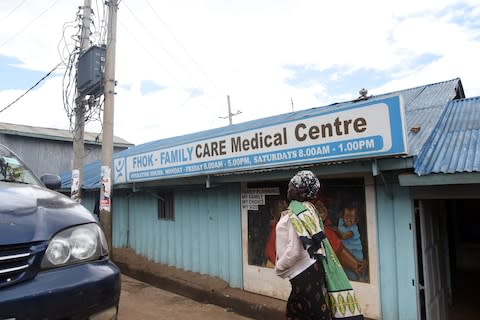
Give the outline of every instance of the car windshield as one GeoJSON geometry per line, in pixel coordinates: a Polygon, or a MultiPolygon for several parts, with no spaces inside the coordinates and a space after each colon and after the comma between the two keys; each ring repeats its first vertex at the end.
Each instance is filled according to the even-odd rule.
{"type": "Polygon", "coordinates": [[[40,185],[39,181],[35,176],[15,154],[0,145],[0,181],[8,182],[23,183],[38,185],[40,185]]]}

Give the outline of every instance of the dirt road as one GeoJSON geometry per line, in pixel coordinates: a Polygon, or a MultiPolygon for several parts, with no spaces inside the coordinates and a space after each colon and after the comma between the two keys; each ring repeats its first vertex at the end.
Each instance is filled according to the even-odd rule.
{"type": "Polygon", "coordinates": [[[182,296],[171,293],[152,286],[146,283],[138,281],[128,276],[122,275],[122,288],[119,311],[119,320],[154,320],[163,319],[216,320],[247,320],[251,319],[239,315],[214,305],[200,303],[182,296]]]}

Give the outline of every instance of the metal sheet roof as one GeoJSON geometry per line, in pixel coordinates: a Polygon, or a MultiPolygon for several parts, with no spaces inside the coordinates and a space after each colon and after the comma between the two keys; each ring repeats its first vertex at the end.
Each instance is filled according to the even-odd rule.
{"type": "MultiPolygon", "coordinates": [[[[459,78],[451,80],[403,90],[370,97],[370,99],[384,98],[389,96],[402,95],[404,100],[407,128],[421,124],[421,129],[416,135],[408,131],[408,141],[409,155],[416,155],[434,128],[443,110],[448,102],[457,96],[459,88],[461,88],[461,82],[459,78]]],[[[187,143],[236,133],[268,126],[293,120],[298,120],[314,116],[334,110],[339,111],[354,104],[351,100],[347,102],[335,103],[330,105],[277,115],[269,117],[232,125],[175,137],[154,141],[133,147],[115,154],[115,157],[122,157],[174,146],[187,143]]]]}
{"type": "Polygon", "coordinates": [[[480,97],[471,98],[451,101],[445,109],[432,134],[419,153],[414,163],[415,172],[418,175],[425,175],[433,173],[480,172],[480,97]]]}
{"type": "Polygon", "coordinates": [[[460,79],[457,78],[452,80],[403,90],[385,95],[394,95],[399,94],[403,96],[405,107],[405,112],[407,127],[407,135],[409,155],[416,156],[432,132],[448,102],[457,97],[464,98],[463,88],[460,79]],[[409,130],[413,127],[419,127],[419,131],[415,133],[416,132],[409,130]]]}
{"type": "MultiPolygon", "coordinates": [[[[448,102],[457,97],[464,97],[463,89],[460,78],[450,80],[369,97],[372,99],[385,98],[389,96],[401,95],[404,101],[407,129],[408,156],[416,156],[430,135],[448,102]],[[420,126],[420,130],[415,134],[408,129],[414,126],[420,126]]],[[[241,132],[286,122],[287,121],[303,119],[330,111],[339,111],[352,105],[354,101],[350,101],[293,112],[287,113],[228,126],[150,142],[127,149],[114,154],[114,158],[119,157],[126,157],[132,155],[156,150],[192,142],[241,132]]],[[[84,188],[99,188],[100,163],[95,171],[96,178],[90,179],[84,171],[84,188]],[[88,181],[97,181],[93,184],[88,184],[88,181]]],[[[62,188],[70,188],[69,184],[71,180],[70,173],[65,173],[62,177],[62,188]]]]}
{"type": "MultiPolygon", "coordinates": [[[[36,138],[56,140],[63,141],[73,141],[73,135],[71,131],[67,130],[32,126],[22,125],[18,124],[4,123],[0,123],[0,133],[4,134],[24,136],[36,138]]],[[[92,144],[101,145],[101,140],[102,136],[97,133],[85,132],[84,135],[84,139],[86,144],[92,144]]],[[[129,147],[133,146],[133,144],[119,137],[114,137],[114,145],[117,147],[129,147]]]]}

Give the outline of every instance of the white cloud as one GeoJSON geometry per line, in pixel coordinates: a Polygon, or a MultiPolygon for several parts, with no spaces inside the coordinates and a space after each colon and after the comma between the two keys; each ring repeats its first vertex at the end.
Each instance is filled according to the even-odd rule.
{"type": "MultiPolygon", "coordinates": [[[[231,97],[232,112],[243,112],[233,117],[234,123],[292,111],[292,101],[296,110],[324,105],[355,97],[362,84],[353,83],[351,88],[341,92],[335,90],[338,83],[350,83],[349,76],[371,69],[386,79],[385,83],[369,90],[378,93],[461,77],[467,96],[480,95],[478,76],[480,49],[480,29],[473,22],[480,14],[473,1],[339,1],[329,2],[308,0],[230,1],[179,1],[159,2],[151,0],[121,0],[118,13],[116,59],[115,134],[136,144],[158,139],[228,125],[227,114],[227,94],[231,97]],[[329,71],[324,78],[300,88],[287,84],[286,80],[293,75],[286,65],[308,66],[318,71],[329,71]],[[141,95],[140,82],[150,80],[161,86],[161,90],[141,95]],[[462,16],[455,9],[463,5],[473,6],[468,15],[469,22],[462,23],[462,16]],[[193,88],[202,90],[203,95],[191,97],[190,93],[193,88]],[[422,57],[439,57],[435,60],[418,63],[422,57]]],[[[2,20],[17,4],[4,1],[0,3],[0,55],[16,56],[28,68],[47,72],[61,60],[58,51],[64,23],[74,20],[77,9],[84,2],[41,0],[21,6],[6,19],[2,20]]],[[[0,115],[0,121],[42,126],[69,128],[63,107],[61,78],[46,80],[42,87],[29,93],[14,106],[0,115]]],[[[0,101],[4,106],[21,94],[22,90],[0,91],[0,101]]],[[[87,125],[88,130],[101,130],[99,122],[87,125]]],[[[94,10],[100,12],[97,8],[101,1],[92,1],[94,10]]]]}

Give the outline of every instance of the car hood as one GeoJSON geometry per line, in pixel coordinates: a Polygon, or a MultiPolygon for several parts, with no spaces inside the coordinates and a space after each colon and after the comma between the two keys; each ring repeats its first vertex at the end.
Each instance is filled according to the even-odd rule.
{"type": "Polygon", "coordinates": [[[22,184],[0,182],[0,245],[8,245],[48,240],[58,232],[70,226],[93,222],[95,222],[93,215],[81,205],[73,201],[69,198],[59,193],[37,186],[22,184]]]}

